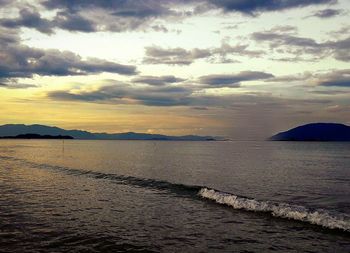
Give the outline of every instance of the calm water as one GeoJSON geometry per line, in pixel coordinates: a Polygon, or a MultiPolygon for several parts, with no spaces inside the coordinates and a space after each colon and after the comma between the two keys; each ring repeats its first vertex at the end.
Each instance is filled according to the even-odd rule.
{"type": "Polygon", "coordinates": [[[278,142],[180,142],[134,141],[65,141],[63,146],[62,140],[0,140],[0,252],[217,252],[350,252],[350,143],[300,143],[278,142]]]}

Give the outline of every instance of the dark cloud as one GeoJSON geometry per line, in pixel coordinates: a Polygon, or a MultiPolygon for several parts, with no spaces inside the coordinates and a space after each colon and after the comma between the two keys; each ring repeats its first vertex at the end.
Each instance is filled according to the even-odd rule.
{"type": "Polygon", "coordinates": [[[58,12],[55,18],[52,23],[53,23],[53,25],[62,29],[73,31],[88,32],[92,32],[97,31],[96,24],[91,20],[85,18],[78,14],[74,14],[65,12],[58,12]]]}
{"type": "Polygon", "coordinates": [[[350,34],[350,25],[344,25],[346,26],[341,27],[337,30],[329,32],[327,33],[333,37],[341,37],[345,35],[350,34]]]}
{"type": "MultiPolygon", "coordinates": [[[[142,30],[151,28],[155,31],[168,32],[164,25],[154,24],[154,21],[161,19],[175,18],[176,19],[187,16],[186,12],[182,11],[176,11],[173,6],[184,4],[187,1],[180,1],[176,2],[168,0],[169,1],[151,0],[142,1],[120,0],[78,0],[74,1],[58,0],[48,0],[42,2],[43,6],[50,10],[59,10],[60,13],[70,17],[68,20],[69,24],[68,28],[74,27],[76,31],[92,32],[96,29],[100,31],[110,31],[119,32],[131,30],[142,30]],[[75,19],[72,17],[79,15],[79,18],[75,19]]],[[[68,27],[61,24],[60,28],[65,29],[68,27]]]]}
{"type": "Polygon", "coordinates": [[[54,75],[58,76],[75,75],[81,75],[94,74],[104,72],[118,73],[124,75],[132,75],[136,74],[136,67],[134,66],[124,65],[99,59],[91,58],[84,60],[78,55],[72,52],[55,50],[56,49],[46,50],[34,48],[21,44],[18,35],[13,33],[9,33],[5,30],[0,30],[5,32],[0,34],[0,78],[8,78],[31,77],[36,74],[39,75],[54,75]]]}
{"type": "Polygon", "coordinates": [[[301,74],[292,75],[280,76],[265,80],[267,82],[301,82],[305,83],[305,87],[312,87],[311,93],[321,94],[326,95],[331,95],[343,93],[344,95],[344,91],[340,92],[332,89],[323,90],[325,89],[320,90],[317,88],[325,87],[323,88],[330,87],[350,87],[350,69],[342,69],[338,70],[335,70],[324,73],[317,73],[305,72],[301,74]]]}
{"type": "Polygon", "coordinates": [[[207,107],[203,107],[197,106],[195,107],[190,108],[192,109],[202,111],[206,111],[210,109],[207,107]]]}
{"type": "MultiPolygon", "coordinates": [[[[49,34],[53,33],[55,28],[71,31],[87,32],[104,31],[110,31],[119,32],[131,30],[147,30],[150,28],[155,31],[167,32],[166,27],[162,24],[158,24],[154,22],[158,19],[164,19],[170,17],[179,18],[185,15],[181,11],[178,13],[172,9],[169,2],[163,1],[132,1],[128,0],[104,1],[47,1],[41,2],[45,8],[51,11],[56,11],[56,15],[49,19],[43,18],[35,7],[31,5],[23,5],[27,7],[22,7],[18,4],[12,6],[18,9],[18,17],[4,18],[0,19],[0,24],[4,27],[15,29],[23,27],[32,28],[44,33],[49,34]]],[[[0,7],[7,8],[4,3],[0,7]]]]}
{"type": "Polygon", "coordinates": [[[340,90],[331,90],[327,88],[326,90],[311,90],[310,92],[315,94],[326,95],[348,95],[350,92],[350,91],[340,90]]]}
{"type": "Polygon", "coordinates": [[[195,13],[201,13],[209,9],[220,9],[226,12],[232,12],[253,13],[265,11],[273,11],[307,6],[314,5],[334,3],[338,1],[334,0],[268,0],[252,1],[230,0],[202,0],[196,1],[192,0],[188,1],[180,0],[176,1],[164,0],[146,0],[142,1],[122,0],[77,0],[73,1],[65,0],[47,0],[42,3],[49,9],[62,8],[72,11],[78,11],[84,9],[89,9],[100,8],[112,10],[124,16],[135,16],[142,17],[170,15],[171,7],[190,3],[193,4],[197,4],[195,13]]]}
{"type": "Polygon", "coordinates": [[[118,1],[114,1],[112,6],[110,7],[115,9],[115,11],[113,11],[112,15],[120,17],[129,17],[143,19],[151,17],[158,17],[176,15],[176,12],[171,10],[167,5],[166,7],[166,0],[162,5],[161,1],[141,1],[137,2],[133,1],[120,1],[118,2],[123,2],[123,4],[118,3],[118,6],[113,5],[118,1]]]}
{"type": "Polygon", "coordinates": [[[0,77],[0,88],[15,89],[20,89],[35,88],[39,86],[32,84],[30,84],[22,83],[17,80],[19,79],[13,78],[6,78],[0,77]]]}
{"type": "Polygon", "coordinates": [[[271,46],[272,47],[284,45],[301,47],[306,48],[313,50],[318,48],[322,46],[314,40],[309,38],[301,37],[284,33],[266,32],[256,32],[252,34],[253,39],[257,40],[258,41],[265,41],[270,42],[271,46]]]}
{"type": "Polygon", "coordinates": [[[123,16],[140,17],[144,17],[164,15],[172,11],[169,8],[169,4],[173,1],[165,0],[166,1],[158,0],[132,1],[133,0],[77,0],[73,1],[67,0],[45,0],[42,4],[49,9],[64,9],[72,12],[76,12],[81,10],[90,9],[94,9],[99,8],[109,10],[115,15],[123,16]]]}
{"type": "Polygon", "coordinates": [[[47,94],[49,98],[56,100],[73,101],[80,101],[102,103],[127,104],[139,104],[151,106],[177,106],[190,104],[192,91],[191,89],[183,87],[136,87],[126,84],[117,84],[115,85],[109,85],[103,86],[93,91],[82,91],[78,93],[73,93],[69,91],[54,91],[47,94]]]}
{"type": "Polygon", "coordinates": [[[20,38],[17,32],[16,32],[12,30],[4,29],[0,27],[0,49],[10,44],[16,44],[20,43],[20,38]]]}
{"type": "MultiPolygon", "coordinates": [[[[56,11],[56,16],[51,19],[42,18],[39,13],[35,10],[24,9],[20,11],[19,17],[10,19],[2,19],[2,24],[7,27],[24,27],[33,28],[44,33],[52,33],[54,28],[58,28],[73,31],[89,32],[100,31],[108,31],[119,32],[133,30],[147,30],[150,28],[156,31],[166,32],[167,30],[163,24],[155,24],[156,21],[175,21],[196,15],[200,15],[211,10],[219,10],[225,12],[239,12],[254,15],[261,12],[281,10],[312,5],[326,4],[336,2],[336,0],[270,0],[252,1],[230,0],[188,0],[190,1],[180,0],[175,1],[169,0],[146,0],[142,1],[126,0],[45,0],[40,2],[43,7],[51,11],[56,11]]],[[[1,7],[10,1],[1,0],[1,7]]]]}
{"type": "Polygon", "coordinates": [[[312,74],[309,72],[303,72],[305,73],[295,75],[291,75],[279,76],[265,80],[265,82],[292,82],[305,81],[311,78],[312,78],[312,74]]]}
{"type": "Polygon", "coordinates": [[[164,86],[168,84],[178,83],[181,82],[185,81],[185,79],[175,77],[175,76],[170,75],[168,76],[141,76],[133,79],[132,82],[137,83],[142,83],[154,86],[164,86]]]}
{"type": "Polygon", "coordinates": [[[329,86],[346,87],[350,87],[350,77],[349,77],[345,79],[336,80],[324,81],[319,83],[319,85],[325,86],[329,86]]]}
{"type": "Polygon", "coordinates": [[[313,39],[309,38],[301,37],[293,34],[268,31],[265,32],[257,32],[252,34],[253,39],[258,42],[265,42],[269,44],[270,50],[276,53],[287,55],[293,55],[290,57],[283,56],[282,59],[299,61],[304,60],[312,60],[319,59],[331,56],[338,60],[343,61],[350,61],[350,37],[334,41],[318,42],[313,39]],[[299,57],[299,55],[303,55],[303,58],[299,57]]]}
{"type": "Polygon", "coordinates": [[[258,12],[271,11],[283,10],[288,9],[313,5],[326,4],[338,2],[335,0],[272,0],[247,1],[237,0],[207,0],[208,3],[227,12],[235,11],[249,14],[253,14],[258,12]]]}
{"type": "Polygon", "coordinates": [[[270,31],[276,33],[283,33],[296,34],[298,30],[298,28],[294,26],[287,25],[283,25],[281,26],[277,26],[273,27],[270,31]]]}
{"type": "Polygon", "coordinates": [[[59,11],[53,19],[42,18],[40,14],[34,7],[29,8],[29,7],[20,10],[17,18],[6,18],[0,19],[0,25],[7,28],[18,29],[23,27],[35,29],[43,33],[50,34],[54,33],[54,29],[58,28],[71,31],[90,32],[98,31],[94,22],[94,21],[85,18],[78,14],[71,14],[73,13],[59,11]]]}
{"type": "Polygon", "coordinates": [[[324,42],[324,46],[328,49],[331,50],[331,54],[333,55],[335,59],[346,62],[349,62],[350,60],[350,37],[349,37],[345,39],[341,39],[337,41],[329,41],[325,43],[324,42]]]}
{"type": "Polygon", "coordinates": [[[13,1],[11,0],[0,0],[0,6],[4,6],[9,4],[13,1]]]}
{"type": "Polygon", "coordinates": [[[246,44],[238,44],[233,46],[228,43],[224,41],[223,41],[220,47],[211,49],[211,55],[214,56],[219,56],[220,60],[229,59],[226,57],[230,55],[241,56],[246,56],[252,58],[260,57],[261,56],[265,54],[266,53],[260,50],[250,50],[248,45],[246,44]]]}
{"type": "Polygon", "coordinates": [[[193,106],[199,108],[218,103],[217,99],[209,98],[202,95],[198,96],[197,92],[207,88],[234,87],[239,86],[239,82],[272,78],[272,74],[261,72],[246,71],[233,75],[218,75],[204,76],[198,79],[204,85],[172,85],[172,84],[185,81],[184,79],[173,77],[175,76],[162,76],[158,77],[152,76],[141,76],[131,80],[133,84],[121,83],[113,80],[109,80],[107,85],[104,85],[94,90],[87,91],[83,90],[63,91],[54,91],[47,94],[49,98],[54,100],[77,101],[100,103],[127,104],[139,104],[151,106],[193,106]],[[150,86],[134,85],[140,83],[144,83],[150,86]]]}
{"type": "Polygon", "coordinates": [[[323,9],[325,10],[321,10],[317,12],[313,15],[312,16],[320,18],[329,18],[337,16],[341,14],[342,12],[341,10],[333,9],[323,9]]]}
{"type": "Polygon", "coordinates": [[[206,58],[212,55],[209,49],[198,49],[196,48],[191,50],[187,50],[182,48],[170,48],[166,49],[159,47],[154,46],[152,47],[146,47],[146,56],[143,61],[144,63],[153,64],[159,64],[182,65],[187,65],[192,64],[194,60],[199,59],[206,58]]]}
{"type": "Polygon", "coordinates": [[[332,87],[330,86],[339,87],[349,87],[350,89],[350,69],[346,69],[342,70],[335,70],[331,72],[325,74],[321,74],[316,76],[317,79],[316,84],[320,86],[327,86],[332,87]]]}
{"type": "Polygon", "coordinates": [[[48,50],[37,49],[21,45],[9,46],[0,50],[1,57],[4,58],[0,63],[0,77],[31,77],[35,74],[40,75],[54,75],[58,76],[94,74],[104,72],[116,73],[126,75],[131,75],[136,74],[136,69],[134,66],[124,65],[98,59],[91,58],[84,61],[80,56],[68,51],[48,50]]]}
{"type": "Polygon", "coordinates": [[[225,75],[224,74],[220,75],[209,75],[200,77],[199,79],[199,83],[208,85],[212,87],[238,87],[240,86],[240,82],[245,81],[262,80],[271,78],[275,77],[272,74],[263,72],[251,71],[244,71],[237,74],[225,75]]]}
{"type": "Polygon", "coordinates": [[[153,64],[185,65],[190,65],[196,60],[201,59],[205,59],[212,63],[230,63],[238,61],[229,57],[232,56],[246,56],[251,58],[258,57],[264,54],[264,52],[260,50],[250,50],[247,45],[237,45],[233,46],[225,42],[222,42],[221,46],[216,48],[199,49],[199,48],[190,49],[188,50],[180,47],[176,48],[163,48],[156,46],[146,47],[145,57],[143,61],[144,63],[153,64]]]}
{"type": "Polygon", "coordinates": [[[154,31],[167,33],[168,32],[170,31],[163,25],[152,25],[151,27],[154,31]]]}
{"type": "Polygon", "coordinates": [[[46,19],[41,18],[40,14],[35,10],[33,9],[26,8],[19,11],[19,17],[11,19],[7,18],[0,19],[0,25],[7,28],[22,28],[20,27],[34,28],[43,33],[51,34],[53,32],[52,27],[53,29],[53,25],[51,21],[46,19]]]}
{"type": "Polygon", "coordinates": [[[246,114],[248,109],[255,111],[258,109],[267,112],[271,112],[285,108],[304,110],[313,108],[317,108],[321,105],[329,105],[333,101],[326,99],[288,99],[275,97],[270,94],[258,93],[248,93],[224,95],[214,96],[216,95],[206,95],[203,93],[196,93],[196,90],[191,87],[185,87],[161,86],[139,87],[123,83],[111,82],[110,84],[102,86],[96,89],[88,91],[84,90],[72,90],[52,91],[47,93],[48,98],[55,101],[65,101],[95,103],[120,104],[156,106],[166,107],[173,106],[188,106],[193,109],[198,110],[206,110],[213,107],[230,109],[242,114],[246,114]]]}

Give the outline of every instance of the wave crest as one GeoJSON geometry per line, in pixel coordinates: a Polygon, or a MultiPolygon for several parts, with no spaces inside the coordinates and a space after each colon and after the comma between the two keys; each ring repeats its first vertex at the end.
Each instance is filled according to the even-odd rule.
{"type": "Polygon", "coordinates": [[[284,203],[274,203],[267,201],[259,201],[242,197],[237,196],[232,194],[226,193],[211,189],[206,188],[202,188],[198,194],[203,198],[215,201],[217,203],[225,205],[238,209],[257,212],[262,212],[269,213],[276,217],[285,218],[293,220],[301,221],[331,229],[339,229],[350,233],[350,220],[342,216],[333,216],[323,210],[311,211],[304,207],[300,206],[296,206],[284,203]]]}

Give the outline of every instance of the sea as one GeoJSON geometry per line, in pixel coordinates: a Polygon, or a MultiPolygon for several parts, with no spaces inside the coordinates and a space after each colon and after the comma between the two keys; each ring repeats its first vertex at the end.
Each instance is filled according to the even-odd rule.
{"type": "Polygon", "coordinates": [[[350,252],[350,143],[322,142],[223,141],[192,142],[178,141],[23,140],[0,140],[0,252],[201,252],[350,252]]]}

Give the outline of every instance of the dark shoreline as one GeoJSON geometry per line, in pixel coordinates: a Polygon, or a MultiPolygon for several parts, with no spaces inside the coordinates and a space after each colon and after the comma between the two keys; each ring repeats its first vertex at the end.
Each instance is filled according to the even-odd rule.
{"type": "Polygon", "coordinates": [[[29,134],[20,134],[22,135],[12,136],[8,136],[0,137],[0,139],[64,139],[74,139],[73,137],[69,136],[64,136],[60,135],[56,136],[47,135],[29,134]]]}

